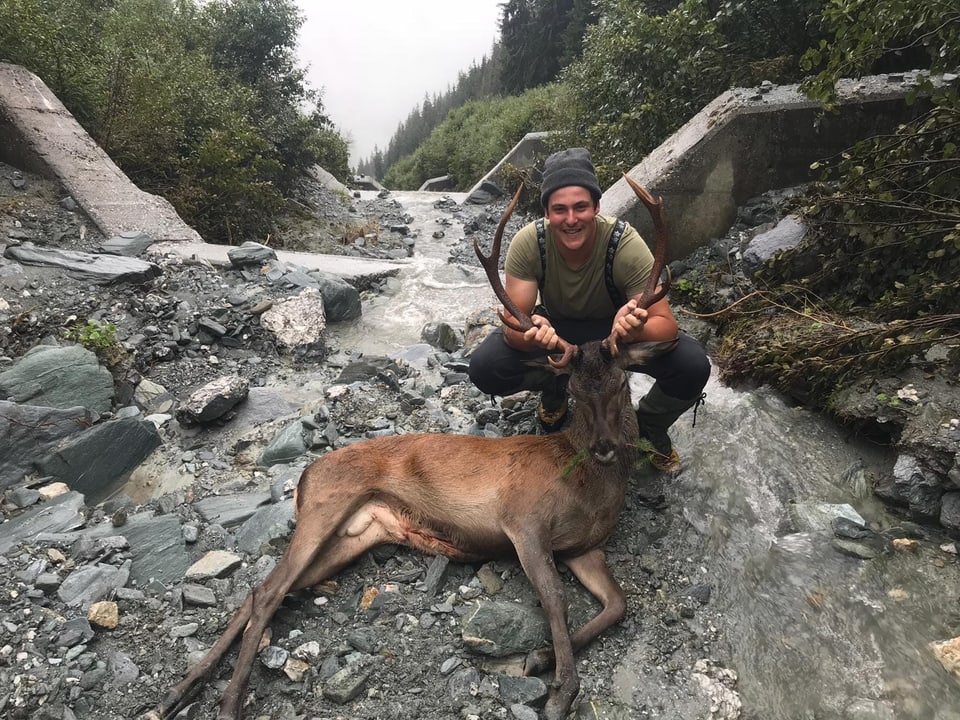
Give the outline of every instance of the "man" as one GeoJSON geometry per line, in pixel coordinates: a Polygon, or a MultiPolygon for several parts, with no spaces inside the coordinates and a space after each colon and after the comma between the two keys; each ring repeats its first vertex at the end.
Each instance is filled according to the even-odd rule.
{"type": "Polygon", "coordinates": [[[641,434],[654,448],[648,455],[652,464],[663,472],[677,473],[681,462],[666,430],[686,411],[699,401],[711,369],[702,345],[680,331],[665,297],[645,310],[636,306],[653,265],[652,253],[633,226],[599,214],[600,187],[588,150],[574,147],[549,156],[545,161],[541,191],[545,219],[523,227],[512,240],[505,261],[505,290],[518,308],[531,316],[535,326],[522,333],[505,326],[491,333],[471,356],[469,377],[481,391],[493,395],[507,395],[522,390],[541,391],[537,417],[542,433],[560,431],[567,414],[566,378],[527,365],[556,349],[559,337],[574,344],[605,338],[613,333],[624,343],[679,340],[677,348],[631,370],[650,375],[657,381],[639,403],[637,413],[641,434]],[[608,263],[607,254],[612,242],[616,245],[612,261],[608,263]]]}

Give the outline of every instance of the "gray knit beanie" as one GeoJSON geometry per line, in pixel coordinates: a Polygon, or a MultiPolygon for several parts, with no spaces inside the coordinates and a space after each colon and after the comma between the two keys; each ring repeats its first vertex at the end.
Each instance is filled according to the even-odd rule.
{"type": "Polygon", "coordinates": [[[589,151],[584,148],[571,148],[554,153],[546,158],[544,165],[541,188],[541,203],[545,209],[548,204],[550,195],[555,191],[565,186],[580,186],[588,189],[595,202],[599,201],[602,195],[589,151]]]}

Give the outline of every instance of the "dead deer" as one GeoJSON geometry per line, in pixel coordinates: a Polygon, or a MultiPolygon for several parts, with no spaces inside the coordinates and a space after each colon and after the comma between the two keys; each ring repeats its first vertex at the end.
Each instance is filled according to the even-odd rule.
{"type": "MultiPolygon", "coordinates": [[[[295,494],[296,526],[284,555],[262,584],[250,593],[208,653],[167,694],[157,712],[169,719],[186,706],[240,635],[242,639],[234,673],[222,696],[219,719],[238,720],[260,639],[286,593],[321,584],[377,545],[393,543],[467,562],[515,556],[537,592],[551,629],[552,646],[535,650],[526,657],[524,671],[528,676],[556,668],[544,717],[553,720],[565,719],[580,688],[573,654],[624,616],[625,595],[605,563],[604,547],[624,506],[627,478],[635,460],[639,432],[624,368],[672,347],[673,342],[616,346],[610,338],[577,346],[563,343],[563,357],[543,366],[555,373],[569,375],[568,390],[575,404],[572,420],[565,431],[554,435],[489,438],[461,435],[411,434],[373,439],[326,454],[304,469],[295,494]],[[601,604],[600,612],[571,635],[567,625],[567,610],[556,560],[562,561],[601,604]]],[[[490,258],[476,249],[496,293],[516,322],[529,328],[530,318],[513,306],[500,281],[497,264],[504,227],[520,196],[519,189],[498,225],[490,258]]],[[[666,294],[670,276],[657,291],[666,253],[661,204],[631,181],[657,222],[658,242],[654,268],[642,301],[645,308],[666,294]]]]}

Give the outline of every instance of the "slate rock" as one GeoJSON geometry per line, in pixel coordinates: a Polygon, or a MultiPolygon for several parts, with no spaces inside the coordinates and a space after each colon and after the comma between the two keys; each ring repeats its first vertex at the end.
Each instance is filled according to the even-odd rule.
{"type": "Polygon", "coordinates": [[[160,268],[156,264],[132,258],[105,254],[96,254],[52,248],[42,248],[30,243],[25,243],[19,246],[8,247],[5,252],[5,256],[26,265],[48,266],[61,268],[78,278],[101,284],[110,284],[122,282],[141,284],[160,275],[160,268]]]}
{"type": "Polygon", "coordinates": [[[430,345],[448,352],[454,352],[462,346],[462,341],[459,335],[455,329],[447,323],[443,322],[437,323],[429,323],[424,326],[421,331],[421,340],[430,345]]]}
{"type": "Polygon", "coordinates": [[[236,268],[241,268],[254,266],[259,267],[272,261],[277,259],[277,255],[274,249],[259,243],[248,241],[237,247],[232,247],[228,249],[227,254],[232,266],[236,268]]]}
{"type": "Polygon", "coordinates": [[[752,277],[769,260],[781,252],[795,248],[805,236],[807,231],[806,227],[796,216],[790,215],[781,220],[775,227],[768,231],[756,234],[747,245],[743,253],[743,265],[745,273],[752,277]]]}
{"type": "Polygon", "coordinates": [[[274,465],[292,462],[305,453],[307,449],[304,433],[303,422],[296,420],[281,431],[262,452],[258,461],[261,466],[268,467],[274,465]]]}
{"type": "Polygon", "coordinates": [[[290,498],[277,503],[263,507],[258,510],[241,526],[236,535],[237,549],[250,555],[259,554],[261,547],[265,544],[277,539],[286,538],[292,532],[291,523],[294,518],[294,500],[290,498]]]}
{"type": "Polygon", "coordinates": [[[89,503],[94,504],[123,484],[131,472],[145,460],[162,442],[156,427],[152,422],[130,418],[122,418],[97,425],[83,433],[68,438],[37,462],[37,468],[43,473],[67,484],[71,489],[84,493],[89,503]]]}
{"type": "Polygon", "coordinates": [[[100,365],[95,354],[79,345],[54,346],[50,345],[40,345],[31,349],[10,368],[0,374],[0,397],[5,399],[9,397],[15,402],[43,407],[68,408],[82,406],[101,413],[111,410],[114,394],[113,378],[108,370],[100,365]]]}
{"type": "Polygon", "coordinates": [[[462,633],[464,644],[473,651],[485,655],[499,657],[522,652],[528,652],[545,644],[549,636],[549,627],[544,613],[541,609],[514,603],[491,601],[478,602],[463,618],[462,633]]]}
{"type": "Polygon", "coordinates": [[[153,243],[153,239],[147,234],[141,231],[123,231],[119,235],[113,236],[107,239],[101,244],[100,249],[104,254],[117,255],[127,257],[137,257],[141,254],[153,243]]]}
{"type": "Polygon", "coordinates": [[[93,425],[97,417],[93,411],[83,407],[57,408],[41,407],[34,405],[20,405],[0,399],[0,437],[4,438],[0,446],[0,491],[20,482],[26,474],[34,470],[34,460],[55,446],[64,438],[74,435],[93,425]]]}
{"type": "Polygon", "coordinates": [[[340,322],[353,320],[359,318],[362,314],[362,305],[359,291],[353,286],[338,276],[320,271],[314,271],[309,275],[316,280],[323,302],[324,310],[327,322],[340,322]]]}
{"type": "Polygon", "coordinates": [[[208,524],[213,524],[229,528],[243,523],[256,512],[257,508],[269,502],[271,498],[269,492],[261,493],[240,493],[228,495],[210,496],[194,503],[192,507],[208,524]]]}
{"type": "Polygon", "coordinates": [[[188,425],[202,424],[216,420],[222,417],[247,397],[249,390],[249,381],[237,375],[230,375],[215,379],[194,391],[180,407],[177,411],[177,419],[182,423],[188,425]]]}
{"type": "Polygon", "coordinates": [[[21,542],[35,539],[41,532],[56,533],[71,531],[83,526],[85,521],[84,514],[85,505],[83,496],[76,492],[69,492],[42,504],[34,506],[22,513],[11,518],[0,525],[0,553],[5,553],[21,542]]]}

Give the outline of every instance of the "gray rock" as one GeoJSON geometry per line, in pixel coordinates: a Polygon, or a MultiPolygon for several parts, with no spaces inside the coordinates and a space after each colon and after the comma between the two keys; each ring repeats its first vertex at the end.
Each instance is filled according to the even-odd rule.
{"type": "Polygon", "coordinates": [[[131,657],[121,652],[115,651],[108,654],[108,668],[113,676],[109,684],[114,687],[119,687],[130,684],[138,678],[140,674],[140,670],[131,657]]]}
{"type": "Polygon", "coordinates": [[[499,657],[521,652],[528,652],[543,645],[549,637],[549,627],[542,609],[507,602],[483,601],[478,603],[463,617],[462,634],[464,644],[473,651],[485,655],[499,657]]]}
{"type": "Polygon", "coordinates": [[[534,709],[519,703],[515,703],[510,706],[510,710],[511,716],[517,720],[537,720],[538,714],[534,709]]]}
{"type": "Polygon", "coordinates": [[[441,585],[446,575],[450,561],[448,557],[441,555],[437,555],[431,558],[424,581],[417,588],[422,590],[427,598],[433,597],[441,585]]]}
{"type": "Polygon", "coordinates": [[[362,306],[359,291],[343,279],[335,275],[319,271],[314,271],[309,275],[317,281],[322,298],[327,322],[340,322],[352,320],[360,317],[362,313],[362,306]]]}
{"type": "Polygon", "coordinates": [[[454,352],[462,346],[462,340],[458,332],[451,326],[447,323],[443,322],[437,323],[429,323],[422,328],[420,339],[432,346],[443,350],[447,352],[454,352]]]}
{"type": "Polygon", "coordinates": [[[373,670],[372,665],[358,662],[350,664],[333,674],[325,683],[323,689],[323,696],[337,704],[345,704],[358,697],[373,670]]]}
{"type": "Polygon", "coordinates": [[[218,496],[210,496],[194,503],[193,508],[207,523],[219,525],[228,528],[241,524],[254,514],[258,507],[270,502],[270,492],[262,493],[241,493],[218,496]]]}
{"type": "Polygon", "coordinates": [[[84,493],[91,504],[97,502],[120,486],[134,469],[144,461],[162,442],[155,425],[149,421],[127,418],[105,422],[62,442],[37,463],[37,467],[43,474],[51,476],[67,484],[71,489],[84,493]]]}
{"type": "Polygon", "coordinates": [[[269,262],[277,259],[276,252],[270,247],[251,241],[246,241],[238,247],[232,247],[228,249],[227,255],[233,267],[240,268],[254,266],[259,267],[269,262]]]}
{"type": "Polygon", "coordinates": [[[187,425],[207,423],[222,417],[247,397],[249,390],[249,381],[237,375],[231,375],[218,378],[204,385],[193,392],[177,411],[177,420],[187,425]]]}
{"type": "Polygon", "coordinates": [[[542,706],[549,694],[549,689],[544,681],[537,677],[518,677],[510,675],[502,675],[498,678],[501,699],[507,704],[521,703],[527,705],[542,706]]]}
{"type": "Polygon", "coordinates": [[[960,492],[947,492],[942,497],[940,515],[940,523],[947,529],[955,532],[960,530],[960,492]]]}
{"type": "MultiPolygon", "coordinates": [[[[190,563],[180,523],[176,517],[171,515],[153,515],[147,511],[130,516],[127,522],[122,528],[123,536],[129,544],[132,563],[130,570],[131,580],[142,586],[153,580],[168,585],[180,579],[190,563]]],[[[84,533],[90,536],[118,532],[108,522],[84,533]]]]}
{"type": "Polygon", "coordinates": [[[849,504],[839,504],[812,502],[802,502],[793,504],[788,508],[791,521],[797,531],[827,530],[831,529],[833,520],[839,517],[843,517],[862,527],[866,525],[864,518],[849,504]]]}
{"type": "Polygon", "coordinates": [[[234,425],[246,427],[253,426],[269,421],[274,421],[288,415],[299,408],[299,404],[287,399],[281,391],[275,388],[259,387],[250,387],[245,401],[235,407],[236,414],[232,421],[234,425]]]}
{"type": "Polygon", "coordinates": [[[806,235],[807,229],[795,216],[791,215],[783,218],[772,230],[756,234],[749,242],[743,253],[743,264],[744,270],[749,276],[753,276],[767,261],[779,253],[796,247],[806,235]]]}
{"type": "Polygon", "coordinates": [[[83,526],[85,522],[83,512],[85,505],[83,496],[76,492],[68,492],[52,500],[34,507],[0,524],[0,553],[5,553],[21,542],[35,539],[41,532],[56,533],[71,531],[83,526]]]}
{"type": "Polygon", "coordinates": [[[121,567],[103,564],[87,565],[79,568],[68,575],[62,582],[57,591],[58,596],[67,606],[74,607],[86,606],[94,602],[107,598],[118,588],[125,586],[129,578],[129,572],[131,563],[128,559],[121,567]]]}
{"type": "Polygon", "coordinates": [[[103,253],[128,257],[137,257],[141,254],[153,243],[153,239],[148,235],[140,231],[127,231],[107,239],[101,244],[100,248],[103,253]]]}
{"type": "Polygon", "coordinates": [[[465,701],[470,700],[477,694],[482,678],[480,673],[475,667],[466,667],[458,670],[451,674],[447,682],[447,693],[454,701],[465,701]]]}
{"type": "Polygon", "coordinates": [[[95,632],[90,625],[86,617],[75,617],[66,620],[63,625],[57,638],[56,643],[66,647],[73,647],[82,643],[88,642],[94,638],[95,632]]]}
{"type": "Polygon", "coordinates": [[[302,422],[298,419],[283,429],[270,443],[263,451],[257,461],[261,466],[268,467],[274,465],[288,463],[294,461],[306,452],[307,446],[302,422]]]}
{"type": "Polygon", "coordinates": [[[898,456],[893,469],[893,481],[900,495],[904,499],[910,510],[918,518],[936,520],[940,514],[940,503],[943,492],[943,487],[937,475],[929,470],[924,463],[910,454],[903,453],[898,456]]]}
{"type": "Polygon", "coordinates": [[[193,583],[184,583],[182,587],[182,594],[184,603],[190,605],[202,607],[214,607],[217,603],[214,591],[207,587],[193,583]]]}
{"type": "Polygon", "coordinates": [[[113,379],[109,371],[100,365],[95,354],[79,345],[53,346],[42,345],[31,349],[9,369],[0,374],[0,397],[10,397],[17,403],[44,407],[67,408],[82,406],[101,413],[111,410],[114,393],[113,379]]]}
{"type": "Polygon", "coordinates": [[[109,284],[123,282],[140,284],[160,275],[160,269],[157,265],[133,258],[104,254],[97,254],[50,248],[40,248],[28,242],[22,245],[6,248],[5,256],[27,265],[53,266],[63,268],[73,276],[100,284],[109,284]]]}
{"type": "Polygon", "coordinates": [[[237,547],[240,551],[253,555],[260,552],[262,546],[276,539],[285,538],[291,534],[291,523],[294,517],[294,503],[292,497],[275,504],[269,505],[258,510],[241,526],[236,535],[237,547]]]}

